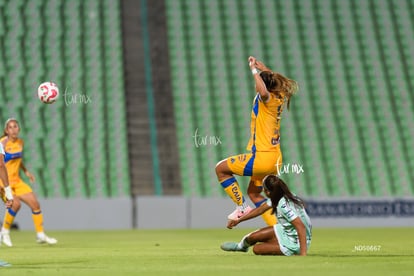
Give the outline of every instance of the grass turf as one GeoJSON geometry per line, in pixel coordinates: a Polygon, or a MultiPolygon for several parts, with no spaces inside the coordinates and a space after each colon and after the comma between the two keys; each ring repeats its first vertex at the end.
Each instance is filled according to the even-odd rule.
{"type": "Polygon", "coordinates": [[[414,249],[413,228],[374,228],[370,229],[314,229],[312,245],[306,257],[255,256],[251,250],[247,253],[221,251],[220,244],[226,241],[237,241],[251,229],[155,230],[101,231],[50,231],[49,234],[57,238],[60,242],[54,246],[35,244],[33,232],[21,231],[12,232],[14,247],[8,248],[3,245],[0,249],[0,259],[10,262],[12,267],[0,267],[0,275],[150,275],[290,275],[411,275],[414,270],[414,249]]]}

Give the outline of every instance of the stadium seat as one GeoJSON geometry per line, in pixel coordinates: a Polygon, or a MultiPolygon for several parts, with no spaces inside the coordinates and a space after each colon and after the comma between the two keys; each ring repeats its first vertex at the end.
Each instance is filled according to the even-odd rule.
{"type": "Polygon", "coordinates": [[[0,62],[0,97],[7,112],[0,113],[2,121],[11,116],[17,117],[22,126],[22,136],[25,140],[25,155],[38,180],[40,187],[36,192],[42,197],[105,197],[129,195],[129,176],[125,110],[123,90],[120,4],[116,1],[78,1],[39,0],[33,1],[15,0],[11,1],[0,1],[2,12],[0,16],[0,40],[5,49],[0,62]],[[37,86],[44,81],[54,81],[59,85],[61,99],[52,105],[41,104],[36,95],[37,86]],[[110,160],[106,155],[109,137],[118,145],[118,150],[111,151],[110,160]],[[93,104],[86,105],[78,100],[80,95],[89,95],[93,99],[93,104]],[[109,171],[110,180],[100,172],[109,171]],[[113,133],[123,133],[114,137],[113,133]],[[78,97],[76,102],[71,96],[78,97]],[[101,18],[98,14],[106,15],[101,18]]]}
{"type": "MultiPolygon", "coordinates": [[[[413,34],[408,4],[385,1],[260,1],[256,2],[242,1],[181,1],[166,1],[171,60],[171,66],[178,137],[185,137],[185,133],[195,127],[217,130],[223,129],[223,140],[232,142],[233,148],[212,149],[217,153],[205,158],[196,158],[195,169],[208,170],[214,157],[239,152],[247,140],[251,94],[250,76],[244,62],[248,55],[255,55],[268,62],[270,66],[299,82],[301,91],[292,99],[291,111],[285,112],[282,124],[282,145],[285,162],[301,162],[307,171],[302,175],[283,175],[298,191],[308,196],[357,197],[382,196],[399,196],[405,193],[413,194],[413,175],[409,169],[413,162],[414,149],[408,141],[413,134],[412,116],[413,112],[413,66],[405,61],[412,60],[413,34]],[[183,109],[187,111],[193,109],[218,113],[219,121],[184,115],[183,109]],[[186,85],[181,84],[191,76],[191,71],[203,69],[208,81],[186,85]],[[207,88],[214,96],[182,103],[192,91],[207,88]],[[225,64],[216,59],[213,68],[206,59],[212,53],[220,59],[226,59],[225,64]],[[181,64],[180,60],[197,57],[197,63],[181,64]],[[401,185],[394,184],[392,180],[401,177],[401,185]],[[193,35],[198,41],[187,41],[193,35]],[[232,110],[225,115],[220,110],[232,110]],[[234,92],[241,93],[239,97],[234,97],[234,92]],[[185,72],[179,68],[188,67],[185,72]]],[[[193,172],[193,181],[188,180],[189,175],[183,165],[181,172],[183,181],[195,183],[199,180],[198,172],[193,172]]],[[[201,188],[194,184],[184,190],[187,195],[199,194],[201,188]]],[[[185,164],[194,156],[181,153],[181,161],[185,164]]]]}

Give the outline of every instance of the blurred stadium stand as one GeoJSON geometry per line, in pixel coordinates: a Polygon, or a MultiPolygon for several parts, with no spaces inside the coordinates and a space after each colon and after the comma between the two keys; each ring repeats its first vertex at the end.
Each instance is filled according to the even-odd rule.
{"type": "Polygon", "coordinates": [[[130,190],[124,86],[123,75],[123,56],[120,11],[120,2],[111,0],[71,1],[50,0],[12,1],[0,1],[0,32],[1,52],[0,87],[2,99],[1,118],[2,123],[9,117],[15,117],[20,121],[22,130],[21,135],[25,142],[25,161],[28,167],[37,177],[36,191],[41,197],[56,198],[83,198],[129,196],[130,190]],[[41,104],[36,95],[37,86],[44,81],[53,81],[59,84],[61,99],[51,106],[41,104]]]}
{"type": "MultiPolygon", "coordinates": [[[[298,81],[301,91],[292,99],[291,111],[285,111],[282,126],[282,146],[285,164],[302,166],[305,171],[299,174],[290,171],[282,176],[298,193],[306,197],[401,197],[414,195],[414,92],[414,5],[412,1],[364,0],[257,1],[241,0],[175,0],[157,1],[71,0],[0,0],[0,80],[1,122],[12,116],[19,118],[26,143],[25,159],[38,178],[38,192],[41,197],[62,198],[86,197],[113,197],[146,194],[210,197],[224,196],[213,170],[217,162],[231,155],[244,152],[249,133],[250,110],[254,89],[246,62],[248,56],[253,54],[273,68],[298,81]],[[51,79],[60,85],[62,99],[50,107],[37,102],[35,93],[38,83],[51,79]],[[151,87],[155,103],[152,108],[148,103],[148,87],[151,87]],[[152,72],[144,64],[146,56],[152,72]]],[[[246,186],[248,179],[240,179],[241,185],[246,186]]]]}
{"type": "Polygon", "coordinates": [[[284,164],[301,164],[305,172],[298,174],[290,171],[282,176],[298,194],[308,197],[401,197],[414,195],[414,145],[411,140],[414,135],[413,55],[414,51],[413,1],[325,0],[300,1],[196,0],[166,0],[171,70],[183,190],[187,196],[219,196],[222,192],[215,178],[214,169],[216,162],[231,155],[244,152],[248,137],[250,104],[255,92],[246,60],[252,54],[274,69],[298,81],[301,89],[292,100],[291,110],[283,113],[282,128],[282,146],[284,164]],[[219,136],[223,142],[219,145],[195,146],[193,135],[197,129],[200,136],[219,136]]]}
{"type": "MultiPolygon", "coordinates": [[[[285,172],[282,176],[296,193],[307,199],[316,225],[379,226],[389,224],[383,217],[399,220],[392,225],[412,225],[414,184],[414,2],[409,0],[259,0],[0,0],[0,122],[15,116],[20,122],[25,143],[25,162],[37,178],[35,189],[47,214],[49,229],[193,227],[222,227],[223,210],[234,208],[216,179],[214,169],[217,162],[231,155],[243,153],[249,137],[249,125],[254,86],[247,62],[248,55],[254,55],[272,68],[299,82],[300,91],[292,100],[290,111],[285,110],[282,122],[282,147],[285,172]],[[35,95],[40,82],[50,80],[59,84],[62,98],[53,105],[42,105],[35,95]],[[77,224],[70,219],[76,211],[77,224]],[[319,224],[318,219],[334,218],[319,224]],[[349,216],[358,218],[350,223],[349,216]]],[[[29,211],[19,216],[21,229],[32,229],[29,211]]],[[[239,178],[244,191],[249,179],[239,178]]]]}

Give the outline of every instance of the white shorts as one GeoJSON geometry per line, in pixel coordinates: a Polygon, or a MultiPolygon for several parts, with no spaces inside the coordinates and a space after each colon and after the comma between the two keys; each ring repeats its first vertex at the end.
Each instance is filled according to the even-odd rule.
{"type": "MultiPolygon", "coordinates": [[[[299,243],[292,243],[287,236],[280,225],[276,223],[273,227],[275,234],[277,238],[280,249],[282,253],[286,256],[290,256],[301,253],[300,252],[300,248],[299,243]]],[[[310,245],[310,240],[308,240],[307,243],[307,249],[309,249],[310,245]]]]}
{"type": "Polygon", "coordinates": [[[295,252],[289,249],[285,246],[284,246],[282,242],[283,238],[278,232],[276,228],[277,223],[273,227],[275,234],[277,238],[280,249],[282,253],[286,256],[291,256],[295,254],[295,252]]]}

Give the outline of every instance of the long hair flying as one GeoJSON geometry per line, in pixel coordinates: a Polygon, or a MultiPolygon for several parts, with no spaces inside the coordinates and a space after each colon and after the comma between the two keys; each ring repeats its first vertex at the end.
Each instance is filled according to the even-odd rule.
{"type": "Polygon", "coordinates": [[[277,206],[281,198],[284,197],[289,201],[294,203],[295,204],[300,206],[305,207],[304,201],[298,197],[293,194],[292,193],[285,182],[281,179],[275,175],[267,175],[263,181],[263,187],[270,192],[270,197],[272,204],[272,213],[276,213],[277,211],[277,206]]]}
{"type": "Polygon", "coordinates": [[[299,89],[298,83],[295,81],[286,77],[280,73],[268,71],[261,71],[260,75],[264,82],[268,91],[282,97],[286,98],[287,102],[287,107],[289,110],[290,103],[290,99],[299,89]]]}

